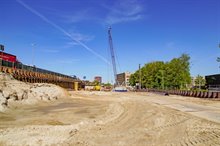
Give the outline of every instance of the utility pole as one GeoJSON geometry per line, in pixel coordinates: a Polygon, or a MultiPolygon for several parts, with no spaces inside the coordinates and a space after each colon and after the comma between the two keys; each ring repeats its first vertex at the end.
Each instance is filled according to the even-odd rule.
{"type": "Polygon", "coordinates": [[[139,89],[143,88],[141,86],[141,64],[139,64],[139,89]]]}
{"type": "Polygon", "coordinates": [[[162,88],[164,91],[164,70],[161,70],[162,76],[162,88]]]}
{"type": "MultiPolygon", "coordinates": [[[[220,62],[220,57],[217,57],[217,60],[215,61],[220,62]]],[[[220,47],[220,42],[218,45],[219,49],[220,47]]],[[[219,67],[220,69],[220,66],[219,67]]]]}
{"type": "Polygon", "coordinates": [[[1,45],[0,43],[1,56],[1,64],[0,64],[2,67],[3,63],[3,57],[4,45],[1,45]]]}

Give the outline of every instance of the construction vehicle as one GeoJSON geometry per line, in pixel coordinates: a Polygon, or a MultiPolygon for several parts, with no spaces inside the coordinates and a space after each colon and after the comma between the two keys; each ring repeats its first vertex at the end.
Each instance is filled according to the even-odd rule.
{"type": "Polygon", "coordinates": [[[94,85],[94,90],[96,91],[100,91],[101,90],[101,86],[100,85],[96,85],[95,87],[94,85]]]}
{"type": "Polygon", "coordinates": [[[115,54],[113,46],[113,42],[111,32],[112,28],[110,26],[108,30],[109,43],[111,56],[113,71],[114,75],[114,79],[115,81],[113,91],[120,92],[127,92],[127,91],[126,87],[119,84],[117,80],[117,71],[115,58],[115,54]]]}

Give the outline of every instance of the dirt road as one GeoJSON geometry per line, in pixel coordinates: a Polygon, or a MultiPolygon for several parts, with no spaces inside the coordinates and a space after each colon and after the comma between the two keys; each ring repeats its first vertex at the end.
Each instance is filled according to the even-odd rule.
{"type": "Polygon", "coordinates": [[[148,93],[121,93],[99,92],[71,92],[71,98],[61,99],[52,103],[41,103],[34,106],[14,107],[4,113],[0,113],[0,145],[75,145],[100,146],[104,145],[121,146],[150,146],[154,145],[157,146],[161,145],[168,146],[216,146],[220,145],[220,101],[212,101],[186,97],[174,96],[165,96],[148,93]]]}

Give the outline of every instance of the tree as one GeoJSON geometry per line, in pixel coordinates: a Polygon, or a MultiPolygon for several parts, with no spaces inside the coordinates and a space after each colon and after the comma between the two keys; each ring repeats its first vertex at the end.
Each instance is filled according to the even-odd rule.
{"type": "MultiPolygon", "coordinates": [[[[220,57],[217,57],[217,60],[215,61],[220,62],[220,57]]],[[[220,47],[220,42],[219,44],[219,49],[220,47]]]]}
{"type": "Polygon", "coordinates": [[[105,87],[111,87],[112,86],[111,83],[107,83],[103,84],[105,87]]]}
{"type": "Polygon", "coordinates": [[[135,84],[138,83],[138,78],[139,80],[138,75],[138,71],[136,71],[133,75],[132,73],[129,80],[129,84],[132,86],[133,86],[137,85],[135,84]]]}
{"type": "MultiPolygon", "coordinates": [[[[220,62],[220,57],[217,57],[216,61],[219,62],[220,62]]],[[[219,67],[220,67],[220,66],[219,65],[219,67]]]]}
{"type": "Polygon", "coordinates": [[[96,80],[94,80],[93,83],[93,85],[98,86],[96,85],[100,85],[100,82],[96,80]]]}
{"type": "Polygon", "coordinates": [[[146,72],[147,72],[145,80],[145,82],[144,82],[147,87],[150,88],[162,88],[162,72],[160,71],[163,71],[165,67],[165,63],[161,61],[157,61],[150,63],[146,65],[145,66],[146,72]]]}
{"type": "Polygon", "coordinates": [[[206,82],[205,78],[199,75],[197,75],[195,79],[195,84],[198,88],[199,87],[200,90],[201,88],[201,86],[205,86],[206,82]]]}
{"type": "Polygon", "coordinates": [[[190,64],[189,59],[190,61],[190,56],[187,54],[182,54],[180,58],[181,64],[181,71],[182,71],[181,73],[181,77],[184,88],[186,88],[188,84],[192,83],[191,82],[190,69],[190,64]]]}
{"type": "MultiPolygon", "coordinates": [[[[170,61],[171,62],[156,61],[145,64],[141,69],[142,80],[141,78],[142,87],[147,88],[153,88],[162,89],[166,88],[175,89],[182,89],[187,87],[186,85],[190,83],[191,82],[190,71],[190,65],[189,61],[190,59],[189,55],[185,54],[182,54],[179,58],[175,58],[170,61]]],[[[139,72],[138,70],[133,74],[131,75],[130,79],[130,83],[133,87],[136,83],[138,83],[139,76],[139,72]]]]}
{"type": "Polygon", "coordinates": [[[189,55],[185,54],[182,54],[179,58],[175,58],[171,60],[168,64],[167,73],[167,77],[168,85],[166,85],[170,88],[179,89],[183,89],[187,88],[187,85],[190,84],[191,80],[190,73],[190,61],[189,63],[190,58],[189,55]]]}

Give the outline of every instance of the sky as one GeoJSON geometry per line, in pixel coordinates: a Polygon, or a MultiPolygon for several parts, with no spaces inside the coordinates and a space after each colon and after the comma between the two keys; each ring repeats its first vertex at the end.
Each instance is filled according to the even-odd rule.
{"type": "Polygon", "coordinates": [[[113,74],[108,39],[108,27],[112,26],[112,36],[114,49],[116,53],[117,71],[119,73],[127,71],[132,73],[137,70],[139,64],[143,65],[153,61],[169,61],[174,58],[179,56],[183,53],[189,54],[191,58],[190,63],[190,68],[191,76],[201,75],[218,74],[220,71],[220,64],[215,59],[220,56],[220,0],[110,0],[18,0],[0,0],[0,44],[5,45],[5,52],[16,55],[22,63],[30,65],[34,64],[37,67],[69,75],[75,75],[81,79],[85,76],[87,80],[93,81],[94,76],[102,76],[104,82],[113,82],[113,74]]]}

